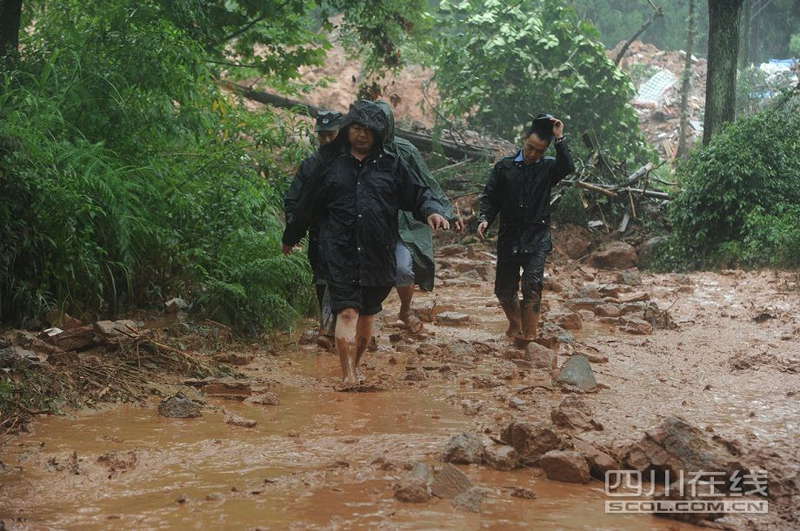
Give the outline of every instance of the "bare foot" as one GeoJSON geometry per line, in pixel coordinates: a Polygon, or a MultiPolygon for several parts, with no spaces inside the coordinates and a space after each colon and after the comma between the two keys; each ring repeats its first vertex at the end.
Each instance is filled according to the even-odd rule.
{"type": "Polygon", "coordinates": [[[411,333],[416,334],[422,331],[423,327],[423,322],[419,319],[409,311],[410,312],[399,312],[398,318],[404,323],[406,327],[411,333]]]}

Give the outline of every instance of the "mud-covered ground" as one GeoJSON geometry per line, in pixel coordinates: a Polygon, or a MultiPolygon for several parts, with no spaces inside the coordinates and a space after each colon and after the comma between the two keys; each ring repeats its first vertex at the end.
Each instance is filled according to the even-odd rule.
{"type": "Polygon", "coordinates": [[[588,355],[599,386],[593,392],[576,394],[554,381],[557,371],[543,369],[504,338],[505,320],[492,295],[490,258],[481,251],[464,252],[451,248],[452,254],[440,258],[440,285],[434,294],[420,294],[414,301],[423,318],[437,314],[416,337],[397,326],[397,296],[392,294],[381,317],[377,351],[368,353],[365,392],[338,392],[338,359],[310,343],[298,344],[286,338],[287,348],[265,350],[254,344],[238,351],[255,357],[239,369],[238,386],[201,382],[173,388],[204,404],[200,418],[176,419],[159,416],[157,396],[140,404],[78,411],[59,417],[38,417],[27,432],[6,440],[0,455],[0,518],[9,529],[72,528],[428,528],[689,529],[692,525],[645,515],[605,515],[603,482],[571,483],[550,480],[539,466],[500,471],[484,464],[458,465],[474,484],[486,488],[484,500],[467,509],[441,497],[417,504],[397,501],[394,488],[407,479],[414,462],[439,464],[450,437],[467,431],[495,441],[511,421],[551,424],[551,411],[565,399],[580,398],[593,427],[553,427],[569,440],[588,442],[618,460],[651,429],[669,417],[679,416],[709,439],[718,441],[749,466],[769,471],[771,511],[765,515],[735,515],[716,520],[717,525],[735,528],[797,529],[800,422],[800,288],[797,274],[781,272],[740,272],[654,275],[635,272],[600,271],[569,261],[549,266],[544,335],[557,350],[559,367],[578,352],[588,355]],[[253,428],[230,424],[232,414],[257,422],[253,428]],[[276,393],[278,405],[261,405],[251,397],[271,397],[276,393]],[[519,486],[535,493],[534,499],[519,497],[519,486]],[[660,310],[654,315],[642,313],[652,303],[660,310]]]}

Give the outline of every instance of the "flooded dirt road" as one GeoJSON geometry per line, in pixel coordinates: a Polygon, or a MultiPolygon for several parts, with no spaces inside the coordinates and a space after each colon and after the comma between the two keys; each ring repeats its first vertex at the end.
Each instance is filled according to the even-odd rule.
{"type": "MultiPolygon", "coordinates": [[[[505,322],[486,282],[471,280],[436,289],[436,304],[469,315],[469,322],[427,323],[424,336],[411,336],[394,325],[398,302],[393,294],[381,319],[378,351],[367,355],[367,378],[380,390],[356,393],[337,392],[338,360],[309,344],[272,354],[260,350],[252,363],[240,369],[253,395],[266,388],[279,396],[278,406],[192,395],[205,400],[201,418],[177,419],[159,417],[156,397],[143,403],[36,418],[27,433],[6,440],[0,459],[0,518],[8,529],[292,528],[517,529],[691,529],[692,525],[645,515],[605,515],[603,483],[597,479],[583,485],[549,480],[540,467],[501,471],[482,465],[458,465],[474,484],[489,489],[478,513],[457,508],[448,500],[435,498],[425,503],[403,503],[394,498],[394,487],[416,462],[438,463],[450,437],[468,431],[496,438],[510,421],[550,421],[552,411],[569,395],[546,374],[514,361],[511,346],[501,337],[505,322]],[[225,416],[232,413],[257,422],[251,429],[225,423],[225,416]],[[535,492],[534,500],[512,496],[515,486],[535,492]]],[[[599,391],[581,395],[601,428],[571,434],[617,455],[667,416],[679,415],[709,435],[736,441],[749,456],[764,455],[764,467],[781,466],[782,480],[797,478],[800,380],[799,296],[788,273],[741,273],[643,276],[640,283],[616,296],[646,293],[678,326],[639,336],[621,331],[622,326],[591,312],[573,310],[582,318],[580,329],[560,330],[559,366],[577,351],[591,353],[599,391]]],[[[619,285],[615,274],[573,269],[557,270],[545,295],[551,320],[574,301],[591,295],[576,290],[619,285]]],[[[732,528],[790,528],[798,524],[776,507],[769,515],[733,515],[717,521],[732,528]]],[[[422,294],[414,305],[432,308],[434,294],[422,294]]]]}

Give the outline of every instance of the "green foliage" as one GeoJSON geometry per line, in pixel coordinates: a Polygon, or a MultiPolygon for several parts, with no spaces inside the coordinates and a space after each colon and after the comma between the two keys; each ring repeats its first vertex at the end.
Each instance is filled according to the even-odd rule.
{"type": "Polygon", "coordinates": [[[260,331],[273,326],[289,324],[296,315],[307,310],[310,290],[296,287],[307,285],[308,267],[301,258],[282,258],[278,244],[280,199],[291,171],[309,147],[300,141],[305,126],[270,113],[254,114],[225,97],[215,86],[201,46],[169,20],[158,3],[118,0],[102,4],[68,2],[50,5],[25,39],[19,68],[0,77],[0,219],[0,321],[23,323],[55,307],[77,314],[108,315],[136,305],[158,304],[173,294],[200,301],[199,306],[243,331],[260,331]],[[238,291],[221,290],[222,284],[247,286],[238,291]]]}
{"type": "MultiPolygon", "coordinates": [[[[621,41],[626,41],[632,37],[650,17],[654,11],[647,0],[570,0],[570,4],[575,8],[581,18],[589,21],[599,29],[603,44],[609,48],[613,48],[621,41]]],[[[644,42],[651,43],[661,49],[670,50],[684,49],[686,44],[688,5],[688,0],[674,0],[669,2],[659,1],[654,2],[663,8],[663,16],[655,19],[653,23],[639,38],[644,42]]],[[[707,45],[706,40],[708,29],[708,9],[706,0],[699,0],[694,7],[698,17],[698,36],[695,40],[697,50],[704,52],[707,45]]]]}
{"type": "Polygon", "coordinates": [[[737,264],[754,266],[765,265],[797,266],[800,246],[800,114],[800,98],[795,94],[785,96],[775,105],[756,115],[738,120],[716,135],[705,149],[694,151],[685,165],[679,169],[683,187],[678,197],[672,202],[670,215],[673,226],[672,258],[694,267],[737,264]]]}
{"type": "Polygon", "coordinates": [[[793,86],[794,80],[791,72],[782,72],[770,75],[758,68],[752,66],[739,71],[737,76],[736,99],[736,114],[740,117],[760,111],[767,107],[772,100],[786,90],[793,86]]]}
{"type": "Polygon", "coordinates": [[[591,24],[580,22],[575,12],[560,0],[518,3],[510,6],[497,0],[441,1],[440,32],[426,44],[436,68],[435,79],[440,92],[442,114],[455,119],[465,116],[471,126],[514,140],[537,112],[549,112],[565,120],[569,132],[574,134],[593,133],[611,156],[625,162],[645,155],[646,150],[640,134],[636,113],[629,103],[634,91],[629,78],[610,61],[591,24]]]}
{"type": "Polygon", "coordinates": [[[796,57],[800,57],[800,33],[792,35],[790,42],[790,52],[796,57]]]}

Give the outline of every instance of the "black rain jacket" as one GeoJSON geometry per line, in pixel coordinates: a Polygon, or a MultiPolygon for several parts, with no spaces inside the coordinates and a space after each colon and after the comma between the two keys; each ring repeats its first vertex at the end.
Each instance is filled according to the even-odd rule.
{"type": "Polygon", "coordinates": [[[497,162],[492,171],[480,199],[480,210],[479,221],[486,221],[491,225],[499,213],[500,225],[497,246],[498,258],[536,252],[545,241],[549,243],[550,201],[552,187],[575,169],[573,161],[565,140],[555,143],[556,157],[544,157],[535,163],[527,166],[524,161],[515,161],[520,155],[506,157],[497,162]]]}
{"type": "MultiPolygon", "coordinates": [[[[316,150],[312,155],[302,161],[291,184],[284,197],[284,211],[287,222],[293,218],[296,207],[301,198],[303,192],[303,188],[320,163],[319,158],[319,154],[316,150]]],[[[319,264],[320,260],[319,254],[319,231],[318,226],[314,225],[309,228],[308,234],[309,238],[308,247],[308,254],[309,262],[316,278],[320,276],[319,264]]]]}
{"type": "Polygon", "coordinates": [[[359,284],[363,286],[394,286],[396,273],[395,248],[398,238],[398,213],[401,209],[411,212],[422,222],[432,213],[444,214],[442,206],[433,197],[431,191],[405,165],[398,156],[384,151],[383,146],[387,123],[383,112],[375,103],[360,101],[352,105],[336,140],[320,149],[310,175],[293,210],[288,217],[282,243],[294,246],[315,223],[319,228],[320,271],[324,279],[332,282],[359,284]],[[373,131],[378,145],[371,155],[361,161],[352,156],[347,139],[349,126],[354,123],[365,125],[373,131]]]}

